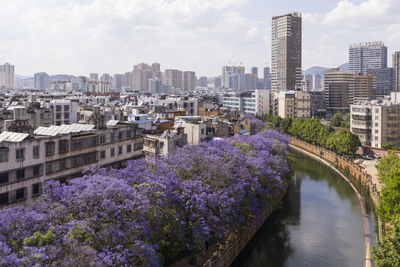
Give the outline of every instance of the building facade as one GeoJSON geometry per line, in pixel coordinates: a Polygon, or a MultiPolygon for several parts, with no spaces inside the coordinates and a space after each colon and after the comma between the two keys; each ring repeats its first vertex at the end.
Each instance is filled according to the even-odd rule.
{"type": "Polygon", "coordinates": [[[398,51],[394,53],[392,57],[392,66],[395,72],[395,82],[394,91],[399,92],[400,92],[400,51],[398,51]]]}
{"type": "Polygon", "coordinates": [[[386,98],[381,100],[375,100],[368,102],[363,102],[357,103],[351,106],[351,132],[359,136],[362,145],[375,147],[378,148],[383,148],[384,144],[389,143],[394,147],[400,146],[400,101],[399,103],[400,94],[392,93],[390,98],[386,98]]]}
{"type": "Polygon", "coordinates": [[[42,185],[45,181],[53,179],[64,181],[69,178],[80,176],[83,170],[97,166],[113,165],[133,158],[142,156],[143,140],[143,131],[132,125],[118,125],[114,127],[100,130],[95,130],[93,125],[87,125],[73,124],[75,125],[43,127],[38,128],[33,136],[21,133],[4,132],[0,134],[0,205],[6,205],[18,202],[29,201],[40,194],[42,185]]]}
{"type": "Polygon", "coordinates": [[[300,13],[294,13],[272,18],[272,32],[271,69],[272,67],[271,76],[272,81],[271,88],[273,90],[294,90],[301,87],[302,73],[302,18],[300,13]]]}
{"type": "Polygon", "coordinates": [[[376,75],[376,97],[383,98],[384,96],[388,96],[392,93],[391,92],[395,91],[396,83],[396,72],[394,68],[382,68],[380,69],[370,69],[366,72],[369,74],[373,74],[376,75]]]}
{"type": "Polygon", "coordinates": [[[42,73],[38,73],[34,74],[34,89],[43,91],[51,89],[50,88],[50,78],[48,74],[44,72],[40,72],[42,73]]]}
{"type": "Polygon", "coordinates": [[[387,48],[383,42],[369,42],[365,43],[353,44],[349,46],[349,71],[357,73],[361,73],[366,74],[369,69],[378,69],[387,68],[387,48]]]}
{"type": "Polygon", "coordinates": [[[353,72],[338,70],[340,69],[332,69],[325,72],[324,77],[324,90],[325,94],[326,108],[334,112],[339,111],[349,111],[350,106],[353,102],[354,90],[354,78],[355,74],[353,72]]]}
{"type": "Polygon", "coordinates": [[[2,87],[8,89],[14,89],[14,80],[15,70],[15,66],[8,63],[3,64],[5,65],[0,65],[0,87],[2,87]]]}

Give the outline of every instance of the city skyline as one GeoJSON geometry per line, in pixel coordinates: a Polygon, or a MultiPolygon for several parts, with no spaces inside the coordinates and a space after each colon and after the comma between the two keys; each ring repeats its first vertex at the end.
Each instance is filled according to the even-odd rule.
{"type": "Polygon", "coordinates": [[[92,72],[105,73],[121,73],[132,69],[133,65],[139,62],[160,62],[165,68],[190,69],[202,76],[214,76],[219,74],[220,67],[227,64],[243,62],[247,70],[254,66],[262,67],[270,64],[271,34],[271,20],[273,16],[290,13],[294,11],[303,13],[303,70],[313,66],[335,67],[348,61],[347,54],[348,44],[367,41],[382,41],[389,47],[389,56],[400,47],[399,27],[394,16],[399,3],[393,0],[359,0],[327,1],[323,6],[314,0],[298,2],[289,0],[281,4],[258,0],[196,1],[186,1],[182,0],[170,1],[155,0],[143,2],[137,1],[125,1],[91,0],[80,3],[76,1],[69,1],[63,5],[48,1],[33,3],[21,0],[14,3],[4,3],[9,8],[2,14],[7,26],[0,29],[4,41],[0,46],[3,62],[9,62],[16,66],[16,74],[31,76],[35,73],[44,71],[50,74],[65,73],[76,75],[87,75],[92,72]],[[19,7],[22,3],[25,7],[22,11],[19,7]]]}

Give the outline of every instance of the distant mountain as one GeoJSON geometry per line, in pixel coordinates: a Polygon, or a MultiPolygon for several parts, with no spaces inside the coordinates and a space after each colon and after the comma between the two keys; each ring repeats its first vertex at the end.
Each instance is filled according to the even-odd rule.
{"type": "Polygon", "coordinates": [[[23,75],[15,74],[14,77],[15,80],[21,80],[25,79],[34,78],[32,77],[23,75]]]}
{"type": "Polygon", "coordinates": [[[339,66],[337,67],[341,70],[348,71],[349,69],[349,63],[345,63],[339,66]]]}
{"type": "MultiPolygon", "coordinates": [[[[303,70],[303,75],[314,75],[318,74],[322,76],[323,76],[325,71],[331,69],[331,68],[322,67],[318,66],[313,66],[308,69],[304,71],[303,70]]],[[[341,70],[349,71],[349,63],[345,63],[335,68],[339,68],[341,70]]]]}
{"type": "Polygon", "coordinates": [[[329,68],[322,67],[318,66],[314,66],[304,71],[303,72],[304,75],[314,75],[318,74],[322,76],[324,75],[325,70],[328,70],[329,68]]]}

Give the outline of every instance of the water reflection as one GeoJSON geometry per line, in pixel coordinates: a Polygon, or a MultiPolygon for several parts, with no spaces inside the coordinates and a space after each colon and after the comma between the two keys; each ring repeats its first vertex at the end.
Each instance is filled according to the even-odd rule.
{"type": "MultiPolygon", "coordinates": [[[[360,206],[357,198],[349,185],[333,171],[316,161],[308,158],[298,153],[292,153],[291,164],[294,173],[289,190],[281,209],[263,226],[232,266],[274,266],[362,266],[364,262],[364,247],[363,220],[360,206]]],[[[374,222],[371,218],[372,224],[370,229],[374,229],[374,222]]]]}

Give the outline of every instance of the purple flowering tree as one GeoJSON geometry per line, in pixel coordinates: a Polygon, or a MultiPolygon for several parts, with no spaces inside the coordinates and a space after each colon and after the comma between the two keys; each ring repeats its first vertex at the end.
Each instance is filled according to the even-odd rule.
{"type": "MultiPolygon", "coordinates": [[[[203,248],[206,241],[219,239],[228,233],[247,226],[250,217],[257,217],[263,210],[272,208],[272,204],[282,194],[286,176],[289,170],[286,158],[288,151],[288,137],[274,130],[267,130],[251,136],[237,136],[224,140],[208,142],[195,146],[187,146],[178,150],[176,154],[167,156],[151,163],[142,159],[129,162],[125,169],[117,170],[95,169],[88,170],[83,177],[71,181],[66,185],[55,182],[46,183],[43,194],[32,206],[6,209],[0,211],[0,265],[16,266],[69,265],[96,266],[122,266],[126,265],[157,266],[170,263],[188,254],[197,252],[203,248]]],[[[266,127],[257,121],[252,130],[258,131],[266,127]]]]}

